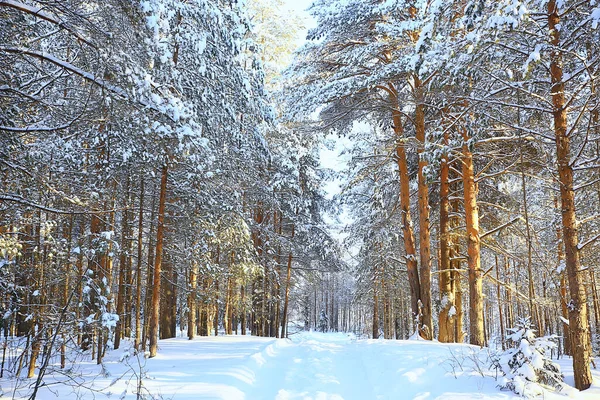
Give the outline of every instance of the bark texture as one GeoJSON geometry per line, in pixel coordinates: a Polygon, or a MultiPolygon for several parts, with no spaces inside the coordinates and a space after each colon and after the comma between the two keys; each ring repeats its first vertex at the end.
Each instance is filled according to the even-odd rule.
{"type": "Polygon", "coordinates": [[[469,342],[474,345],[485,346],[484,317],[482,283],[482,274],[480,264],[480,246],[479,217],[477,201],[477,184],[475,180],[475,176],[472,152],[469,147],[469,138],[466,132],[463,135],[464,142],[462,148],[462,167],[464,191],[464,201],[467,241],[468,268],[469,284],[469,342]]]}
{"type": "Polygon", "coordinates": [[[568,121],[564,90],[563,73],[562,67],[563,57],[562,53],[559,49],[561,44],[559,25],[560,19],[559,8],[555,0],[549,0],[548,5],[548,22],[551,38],[551,43],[554,47],[551,55],[550,70],[552,87],[551,94],[553,106],[553,118],[557,152],[557,160],[560,190],[563,240],[570,298],[568,302],[569,326],[574,369],[575,387],[580,390],[584,390],[590,387],[592,380],[590,368],[591,348],[586,294],[580,267],[575,201],[573,186],[573,172],[570,162],[570,138],[568,134],[568,121]]]}
{"type": "Polygon", "coordinates": [[[164,226],[166,202],[166,194],[168,174],[168,167],[166,163],[162,168],[160,193],[157,230],[156,249],[153,276],[152,297],[150,311],[149,334],[149,358],[156,357],[158,347],[157,343],[158,339],[158,331],[160,316],[160,298],[161,272],[163,253],[164,226]]]}
{"type": "Polygon", "coordinates": [[[390,99],[392,107],[393,127],[396,137],[396,155],[399,172],[400,186],[400,210],[402,217],[402,225],[403,237],[411,298],[411,310],[414,318],[418,317],[420,313],[421,292],[416,253],[415,239],[412,220],[410,213],[410,194],[408,166],[406,152],[404,145],[404,128],[402,122],[401,114],[398,109],[399,105],[397,92],[393,85],[390,85],[390,99]]]}

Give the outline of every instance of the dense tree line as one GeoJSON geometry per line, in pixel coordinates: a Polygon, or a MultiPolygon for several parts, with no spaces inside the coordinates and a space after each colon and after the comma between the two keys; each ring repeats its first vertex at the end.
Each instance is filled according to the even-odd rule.
{"type": "Polygon", "coordinates": [[[309,32],[310,42],[301,50],[289,74],[292,99],[290,113],[313,124],[315,130],[350,136],[356,144],[348,170],[346,188],[339,198],[354,215],[348,240],[357,249],[358,296],[372,304],[372,336],[401,337],[416,330],[425,339],[436,337],[443,342],[468,342],[482,346],[497,338],[504,347],[504,331],[522,317],[531,316],[538,334],[560,333],[565,353],[573,355],[576,388],[585,389],[591,384],[592,340],[598,350],[597,240],[598,236],[598,134],[600,129],[598,92],[600,8],[595,1],[441,1],[316,0],[311,9],[318,26],[309,32]],[[310,120],[315,110],[319,113],[318,121],[310,120]],[[407,330],[405,321],[414,321],[407,330]]]}
{"type": "Polygon", "coordinates": [[[38,388],[48,367],[59,358],[62,369],[69,365],[75,348],[101,363],[106,351],[120,347],[122,339],[131,339],[135,349],[157,355],[157,339],[178,336],[178,328],[189,336],[232,333],[285,337],[295,303],[290,294],[304,277],[296,269],[304,266],[316,274],[341,268],[337,245],[323,227],[320,211],[327,205],[322,195],[316,141],[297,127],[278,123],[277,112],[265,90],[261,48],[244,4],[225,0],[194,1],[158,0],[124,2],[40,1],[0,1],[0,200],[0,311],[3,342],[2,375],[36,377],[38,388]]]}

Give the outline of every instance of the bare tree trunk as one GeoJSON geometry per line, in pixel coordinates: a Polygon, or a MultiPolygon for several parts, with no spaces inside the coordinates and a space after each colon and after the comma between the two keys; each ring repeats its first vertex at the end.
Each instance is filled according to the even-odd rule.
{"type": "MultiPolygon", "coordinates": [[[[399,104],[398,95],[396,90],[390,83],[390,101],[392,109],[393,127],[396,137],[396,150],[397,164],[399,169],[400,191],[400,210],[402,218],[402,227],[406,261],[411,298],[412,319],[420,315],[420,309],[419,304],[421,300],[421,292],[418,268],[416,254],[415,240],[412,221],[410,213],[410,192],[408,166],[405,148],[404,147],[404,129],[400,112],[398,108],[399,104]]],[[[413,327],[418,330],[422,321],[418,321],[418,326],[413,327]]]]}
{"type": "Polygon", "coordinates": [[[500,281],[499,266],[498,257],[496,254],[495,259],[495,264],[497,284],[496,286],[497,290],[497,294],[498,308],[499,315],[500,331],[501,344],[503,351],[505,348],[505,331],[503,315],[501,296],[500,281]]]}
{"type": "MultiPolygon", "coordinates": [[[[119,317],[115,329],[114,349],[118,349],[120,345],[123,330],[124,320],[125,295],[126,279],[126,262],[128,245],[127,247],[129,225],[127,207],[128,207],[127,200],[125,200],[123,206],[121,232],[122,236],[119,263],[118,290],[116,312],[119,317]]],[[[126,179],[127,182],[125,199],[127,199],[127,194],[129,191],[129,176],[126,179]]]]}
{"type": "Polygon", "coordinates": [[[419,220],[419,241],[420,263],[419,267],[420,283],[420,297],[422,304],[422,325],[420,329],[421,336],[427,339],[433,339],[433,322],[431,304],[431,261],[430,238],[429,191],[424,171],[425,168],[428,164],[424,157],[425,146],[426,142],[425,129],[425,110],[423,88],[419,77],[413,73],[416,105],[415,112],[415,135],[419,145],[417,152],[418,154],[418,198],[419,220]]]}
{"type": "MultiPolygon", "coordinates": [[[[461,279],[462,279],[459,271],[461,267],[460,260],[458,259],[460,252],[459,244],[455,242],[451,252],[451,261],[452,277],[453,291],[455,294],[455,305],[456,311],[454,329],[455,327],[454,337],[454,341],[458,343],[464,343],[464,328],[463,293],[461,279]]],[[[456,212],[458,208],[456,202],[453,206],[453,210],[456,212]]]]}
{"type": "Polygon", "coordinates": [[[559,49],[561,44],[559,8],[555,0],[549,0],[547,4],[549,29],[552,47],[550,61],[550,72],[552,85],[551,94],[553,106],[554,131],[556,139],[558,172],[560,189],[562,218],[563,238],[565,253],[566,268],[569,284],[570,299],[568,304],[569,312],[569,328],[571,333],[575,387],[580,390],[584,390],[590,387],[592,380],[590,368],[591,352],[586,295],[580,268],[577,225],[573,184],[573,172],[571,164],[570,139],[567,131],[568,119],[565,98],[562,66],[563,60],[563,54],[559,49]]]}
{"type": "MultiPolygon", "coordinates": [[[[198,325],[197,329],[200,336],[209,336],[208,321],[208,309],[209,305],[206,299],[200,306],[199,315],[198,322],[197,320],[198,325]]],[[[203,278],[203,293],[206,294],[208,289],[207,281],[203,278]]]]}
{"type": "MultiPolygon", "coordinates": [[[[84,243],[83,234],[84,236],[86,222],[85,218],[81,217],[80,219],[79,230],[80,237],[78,241],[78,251],[76,263],[77,273],[78,277],[82,277],[84,273],[84,269],[83,265],[84,257],[83,247],[84,243]]],[[[77,305],[83,305],[83,307],[80,306],[75,308],[75,315],[77,320],[80,321],[82,316],[81,313],[85,306],[83,298],[83,291],[84,287],[82,279],[79,279],[76,289],[77,289],[77,305]]],[[[83,345],[83,331],[82,327],[78,327],[77,332],[77,344],[81,349],[83,345]]]]}
{"type": "Polygon", "coordinates": [[[165,218],[166,198],[168,171],[168,167],[166,161],[162,168],[158,218],[156,246],[156,254],[155,258],[153,276],[152,299],[151,303],[149,329],[149,357],[152,358],[156,356],[157,352],[158,332],[160,316],[160,300],[161,272],[163,253],[164,223],[165,218]]]}
{"type": "Polygon", "coordinates": [[[475,175],[473,161],[473,157],[469,147],[469,138],[467,133],[463,131],[462,160],[462,168],[464,191],[464,202],[466,226],[469,279],[469,309],[470,335],[469,339],[471,344],[481,346],[485,346],[484,321],[482,283],[482,274],[480,264],[480,247],[479,218],[477,200],[477,184],[475,180],[475,175]]]}
{"type": "Polygon", "coordinates": [[[599,304],[598,294],[596,288],[596,281],[594,268],[590,266],[588,270],[589,274],[589,279],[590,289],[592,296],[592,303],[594,311],[594,325],[597,329],[600,325],[599,304]]]}
{"type": "Polygon", "coordinates": [[[176,277],[171,259],[167,254],[167,257],[163,257],[162,267],[161,298],[159,330],[160,332],[160,339],[174,338],[176,335],[176,302],[175,283],[176,277]]]}
{"type": "MultiPolygon", "coordinates": [[[[107,302],[106,303],[106,312],[112,313],[113,297],[112,291],[113,281],[113,258],[111,254],[113,253],[113,240],[105,239],[107,242],[106,247],[100,257],[98,283],[100,293],[106,293],[107,302]]],[[[97,339],[98,346],[97,363],[101,364],[105,355],[106,349],[109,342],[111,333],[110,329],[99,324],[97,331],[98,333],[97,339]]],[[[109,202],[105,202],[104,207],[105,212],[110,208],[108,225],[105,225],[104,229],[110,232],[114,233],[115,229],[115,220],[116,214],[114,210],[115,206],[116,180],[113,180],[111,186],[111,198],[109,202]]],[[[98,308],[97,317],[98,322],[102,320],[101,310],[98,308]]]]}
{"type": "MultiPolygon", "coordinates": [[[[512,295],[511,290],[507,290],[506,295],[506,326],[514,326],[514,317],[512,295]]],[[[510,287],[511,283],[510,262],[506,256],[504,264],[504,273],[508,287],[510,287]]]]}
{"type": "Polygon", "coordinates": [[[533,321],[533,323],[537,325],[537,331],[539,335],[543,335],[542,325],[538,313],[536,312],[535,301],[535,296],[533,272],[532,259],[532,243],[531,230],[529,222],[529,218],[526,183],[526,178],[524,168],[524,164],[522,148],[520,146],[521,178],[522,189],[523,211],[524,220],[526,227],[527,253],[528,292],[529,308],[529,314],[533,321]]]}
{"type": "MultiPolygon", "coordinates": [[[[449,199],[450,188],[449,179],[449,158],[447,153],[444,153],[441,161],[440,184],[440,221],[439,234],[440,256],[439,268],[440,270],[440,290],[441,304],[439,316],[439,332],[438,341],[445,343],[452,342],[454,335],[454,317],[450,311],[454,306],[455,297],[452,289],[450,256],[451,254],[449,228],[450,202],[449,199]]],[[[444,134],[444,144],[447,145],[448,141],[448,134],[444,134]]]]}
{"type": "MultiPolygon", "coordinates": [[[[275,307],[275,317],[273,323],[274,333],[276,338],[281,338],[279,328],[281,324],[281,268],[281,251],[282,251],[280,243],[277,248],[276,261],[276,266],[275,270],[276,274],[274,285],[274,301],[276,302],[275,307]]],[[[275,227],[277,233],[280,241],[282,238],[283,213],[279,212],[279,220],[277,217],[277,212],[274,217],[275,227]]]]}
{"type": "MultiPolygon", "coordinates": [[[[103,224],[98,214],[94,213],[91,217],[90,224],[90,241],[89,246],[92,248],[97,245],[96,241],[98,241],[103,228],[103,224]]],[[[95,279],[99,279],[101,274],[101,261],[99,261],[103,256],[98,251],[93,253],[93,256],[88,259],[88,269],[91,275],[95,279]]],[[[87,323],[85,323],[82,329],[83,330],[82,335],[81,348],[84,352],[93,346],[93,326],[87,323]]],[[[95,311],[96,295],[95,290],[89,290],[89,298],[83,301],[83,316],[89,316],[95,311]]],[[[92,351],[92,359],[94,359],[96,355],[95,350],[92,351]]]]}
{"type": "Polygon", "coordinates": [[[288,256],[287,269],[285,291],[284,300],[284,304],[282,317],[281,328],[281,333],[280,337],[282,338],[287,337],[288,310],[289,300],[289,295],[291,280],[291,269],[293,257],[291,250],[288,256]]]}
{"type": "Polygon", "coordinates": [[[31,354],[29,363],[28,370],[27,378],[33,378],[35,375],[35,370],[37,359],[39,355],[40,349],[40,341],[37,335],[32,332],[31,334],[33,337],[31,343],[31,354]]]}
{"type": "MultiPolygon", "coordinates": [[[[234,283],[231,275],[228,275],[227,280],[226,298],[225,315],[224,323],[225,327],[225,333],[230,336],[233,332],[233,287],[234,283]]],[[[230,270],[233,265],[235,256],[232,251],[230,258],[230,270]]]]}
{"type": "MultiPolygon", "coordinates": [[[[71,291],[71,283],[70,279],[71,271],[71,265],[70,261],[72,241],[72,237],[74,221],[74,217],[72,214],[70,217],[68,231],[65,237],[67,242],[67,246],[65,260],[65,280],[63,289],[62,304],[64,310],[68,307],[69,299],[69,295],[71,291]]],[[[61,351],[61,369],[64,369],[66,365],[66,336],[63,332],[62,336],[61,351]]]]}
{"type": "MultiPolygon", "coordinates": [[[[281,324],[281,338],[287,338],[288,330],[287,332],[288,316],[289,296],[291,281],[291,273],[293,257],[291,249],[288,256],[287,267],[286,282],[285,286],[284,301],[284,305],[281,324]]],[[[292,225],[292,229],[290,239],[291,241],[295,236],[295,227],[296,226],[292,225]]]]}
{"type": "Polygon", "coordinates": [[[379,337],[379,306],[377,288],[376,282],[374,282],[373,285],[373,303],[372,326],[372,338],[374,339],[378,339],[379,337]]]}
{"type": "Polygon", "coordinates": [[[196,321],[196,298],[197,276],[197,266],[193,260],[192,264],[190,269],[189,276],[190,287],[188,295],[188,339],[191,340],[195,337],[196,321]]]}
{"type": "MultiPolygon", "coordinates": [[[[132,315],[134,303],[133,290],[134,287],[132,261],[133,263],[133,242],[132,238],[133,234],[133,228],[132,224],[134,219],[133,212],[129,210],[125,211],[129,214],[128,219],[129,223],[127,233],[128,238],[126,242],[127,254],[126,258],[125,279],[126,283],[125,290],[124,325],[123,323],[124,337],[132,338],[132,315]]],[[[133,199],[130,193],[128,196],[129,201],[132,205],[133,199]]]]}
{"type": "Polygon", "coordinates": [[[240,301],[241,305],[240,316],[241,331],[241,335],[245,336],[246,335],[246,331],[247,315],[245,304],[245,287],[244,283],[242,283],[240,289],[240,301]]]}
{"type": "Polygon", "coordinates": [[[147,275],[146,290],[144,302],[145,303],[144,312],[144,320],[142,338],[142,350],[146,351],[146,346],[149,341],[149,329],[151,313],[151,307],[153,285],[154,273],[155,243],[153,243],[156,197],[156,193],[154,190],[152,198],[150,225],[148,244],[147,275]]]}
{"type": "MultiPolygon", "coordinates": [[[[252,334],[259,336],[264,336],[264,320],[266,320],[265,312],[265,298],[264,293],[267,276],[266,264],[263,268],[263,274],[256,277],[251,291],[252,303],[252,334]]],[[[267,264],[263,258],[263,243],[262,236],[259,230],[264,221],[264,214],[262,209],[259,205],[255,210],[254,217],[254,221],[259,228],[253,229],[252,236],[253,244],[258,256],[259,263],[267,264]]]]}
{"type": "Polygon", "coordinates": [[[140,183],[139,213],[138,220],[137,254],[136,275],[136,296],[135,307],[136,311],[135,320],[135,332],[134,349],[140,349],[140,342],[142,338],[141,314],[142,292],[142,274],[143,236],[143,216],[144,194],[144,180],[142,176],[140,183]]]}
{"type": "MultiPolygon", "coordinates": [[[[215,282],[215,286],[216,292],[215,299],[213,305],[213,312],[214,310],[213,319],[213,323],[214,335],[218,337],[219,319],[219,282],[218,278],[215,282]]],[[[217,254],[217,262],[218,264],[218,259],[219,257],[217,254]]]]}
{"type": "Polygon", "coordinates": [[[383,310],[384,332],[384,338],[389,340],[391,335],[390,322],[390,310],[389,293],[386,286],[386,281],[382,279],[381,287],[382,285],[383,301],[383,310]]]}

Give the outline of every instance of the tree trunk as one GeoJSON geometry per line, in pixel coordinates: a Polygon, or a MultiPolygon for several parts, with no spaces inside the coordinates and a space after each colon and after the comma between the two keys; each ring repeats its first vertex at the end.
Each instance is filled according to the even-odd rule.
{"type": "MultiPolygon", "coordinates": [[[[254,280],[251,294],[252,300],[252,334],[259,336],[264,336],[265,304],[264,298],[265,282],[267,278],[266,265],[264,265],[263,274],[259,274],[254,280]]],[[[258,261],[260,263],[266,264],[263,259],[263,243],[262,236],[259,230],[262,225],[264,220],[264,216],[262,208],[260,206],[255,209],[254,216],[254,221],[258,228],[252,230],[252,238],[254,247],[257,253],[258,261]]]]}
{"type": "Polygon", "coordinates": [[[419,241],[420,263],[419,267],[420,283],[420,297],[422,304],[422,325],[420,329],[421,336],[427,339],[433,339],[433,324],[431,304],[431,265],[430,232],[429,191],[425,175],[424,170],[428,163],[425,159],[424,154],[426,141],[425,128],[425,110],[423,88],[419,77],[413,73],[416,106],[415,111],[415,135],[418,142],[418,198],[419,220],[419,241]]]}
{"type": "MultiPolygon", "coordinates": [[[[512,295],[511,290],[506,290],[506,326],[514,326],[514,317],[512,295]]],[[[504,266],[504,275],[506,278],[507,287],[511,287],[510,261],[506,256],[504,266]]]]}
{"type": "MultiPolygon", "coordinates": [[[[281,324],[281,257],[281,243],[278,245],[276,257],[276,266],[275,270],[276,274],[274,285],[274,297],[275,305],[273,326],[274,330],[274,334],[276,338],[282,337],[280,335],[279,328],[281,324]]],[[[276,231],[280,240],[282,239],[283,212],[279,212],[279,220],[277,217],[277,213],[275,214],[274,219],[275,224],[274,228],[276,231]]]]}
{"type": "Polygon", "coordinates": [[[31,334],[34,336],[31,342],[31,354],[29,363],[28,370],[27,378],[33,378],[35,375],[35,368],[41,345],[38,336],[39,334],[31,334]]]}
{"type": "MultiPolygon", "coordinates": [[[[123,330],[124,320],[125,295],[126,279],[127,251],[128,247],[127,245],[129,229],[129,225],[127,207],[128,205],[126,200],[123,205],[121,233],[122,236],[119,263],[118,290],[116,312],[119,317],[115,329],[114,349],[119,349],[123,330]]],[[[126,193],[129,193],[129,176],[126,179],[126,193]]]]}
{"type": "Polygon", "coordinates": [[[208,309],[209,305],[206,298],[206,294],[208,290],[208,284],[206,280],[207,279],[203,279],[203,289],[202,293],[204,293],[204,301],[201,303],[199,312],[198,325],[197,329],[200,336],[209,336],[208,321],[208,309]]]}
{"type": "MultiPolygon", "coordinates": [[[[397,164],[399,169],[400,191],[400,210],[402,218],[402,227],[406,261],[411,298],[412,319],[416,318],[420,315],[419,304],[421,300],[421,292],[416,254],[415,240],[412,221],[410,213],[410,192],[408,166],[405,148],[404,147],[404,128],[402,122],[401,114],[398,108],[400,106],[396,89],[390,83],[390,101],[392,109],[393,127],[396,138],[396,152],[397,164]]],[[[413,327],[418,330],[422,321],[417,321],[418,326],[413,327]]]]}
{"type": "MultiPolygon", "coordinates": [[[[64,262],[65,264],[65,280],[63,288],[62,305],[63,309],[67,310],[69,303],[69,295],[72,289],[71,286],[70,276],[71,274],[71,263],[70,261],[72,245],[72,237],[74,221],[74,216],[70,215],[69,224],[68,230],[65,236],[65,239],[67,242],[66,254],[64,262]]],[[[61,369],[64,369],[66,365],[66,335],[67,334],[63,333],[60,354],[61,352],[61,369]]],[[[7,333],[5,330],[5,337],[7,333]]]]}
{"type": "Polygon", "coordinates": [[[374,281],[373,288],[373,303],[372,326],[372,338],[374,339],[378,339],[379,337],[379,307],[377,290],[377,286],[375,282],[374,281]]]}
{"type": "MultiPolygon", "coordinates": [[[[461,279],[462,279],[459,271],[461,267],[459,256],[460,252],[459,243],[454,243],[451,249],[451,258],[452,280],[453,291],[455,294],[455,305],[456,311],[454,329],[454,341],[457,343],[464,343],[464,326],[463,295],[461,279]]],[[[453,206],[453,210],[456,212],[458,208],[456,202],[453,206]]]]}
{"type": "MultiPolygon", "coordinates": [[[[219,319],[219,282],[218,278],[215,282],[215,285],[216,293],[213,305],[213,323],[214,335],[218,337],[219,319]]],[[[217,265],[219,257],[217,254],[217,265]]]]}
{"type": "Polygon", "coordinates": [[[289,302],[289,295],[291,279],[291,269],[293,257],[291,250],[288,256],[287,269],[285,291],[284,300],[284,304],[282,317],[281,328],[281,333],[280,337],[283,338],[287,337],[288,308],[289,302]]]}
{"type": "Polygon", "coordinates": [[[497,282],[496,289],[497,287],[497,297],[499,317],[501,345],[503,350],[505,349],[505,330],[504,323],[502,306],[501,297],[500,280],[499,267],[498,257],[496,254],[495,259],[496,278],[497,282]]]}
{"type": "Polygon", "coordinates": [[[136,311],[135,320],[135,334],[134,347],[136,350],[140,348],[140,342],[142,338],[141,333],[142,328],[141,325],[141,314],[142,292],[142,274],[143,236],[143,221],[144,189],[144,180],[142,176],[140,183],[139,213],[138,220],[137,254],[136,275],[136,296],[135,307],[136,311]]]}
{"type": "Polygon", "coordinates": [[[528,291],[529,309],[529,314],[534,324],[537,325],[537,331],[539,335],[543,335],[542,324],[541,320],[537,312],[537,305],[535,302],[535,296],[533,272],[532,259],[532,244],[531,230],[529,220],[529,214],[527,196],[527,189],[522,148],[520,146],[521,179],[524,221],[526,226],[527,256],[528,291]]]}
{"type": "Polygon", "coordinates": [[[474,345],[481,346],[485,346],[484,320],[482,282],[482,275],[480,265],[480,249],[479,220],[477,200],[477,193],[478,189],[475,180],[473,157],[469,147],[469,138],[467,133],[463,131],[462,160],[462,168],[464,191],[464,203],[466,226],[469,281],[469,299],[470,343],[474,345]]]}
{"type": "Polygon", "coordinates": [[[153,243],[156,211],[156,190],[153,190],[152,199],[150,223],[150,226],[148,238],[148,250],[146,282],[146,288],[144,300],[144,318],[142,338],[142,350],[146,350],[147,343],[149,342],[149,331],[151,308],[154,273],[155,243],[153,243]]]}
{"type": "MultiPolygon", "coordinates": [[[[98,214],[94,213],[91,217],[90,224],[90,243],[88,244],[90,248],[96,247],[103,229],[103,224],[98,214]]],[[[99,251],[95,251],[92,256],[88,259],[88,270],[93,279],[98,280],[101,274],[100,271],[101,267],[100,266],[103,256],[99,251]]],[[[81,349],[84,351],[88,350],[91,345],[93,348],[93,326],[85,322],[82,329],[83,333],[82,334],[81,349]]],[[[96,290],[89,290],[89,298],[83,301],[83,316],[87,317],[95,312],[96,294],[96,290]]],[[[95,358],[95,352],[93,352],[92,360],[95,358]]]]}
{"type": "Polygon", "coordinates": [[[242,283],[240,289],[240,298],[241,308],[240,313],[241,335],[244,336],[246,335],[246,322],[247,324],[246,317],[247,315],[245,303],[245,287],[244,283],[242,283]]]}
{"type": "Polygon", "coordinates": [[[166,161],[162,168],[161,181],[161,186],[159,200],[158,223],[156,241],[156,252],[154,265],[151,307],[149,311],[150,316],[149,329],[149,357],[152,358],[156,356],[157,352],[158,332],[160,316],[160,301],[161,271],[163,255],[163,248],[164,226],[166,202],[166,197],[168,173],[168,167],[166,161]]]}
{"type": "Polygon", "coordinates": [[[599,311],[600,304],[597,291],[596,282],[595,271],[593,267],[589,267],[590,284],[590,288],[592,295],[592,302],[594,310],[594,322],[597,331],[600,327],[600,309],[599,311]]]}
{"type": "Polygon", "coordinates": [[[197,275],[197,265],[192,260],[192,265],[190,269],[189,276],[190,287],[188,295],[188,339],[191,340],[195,337],[196,321],[196,297],[197,275]]]}
{"type": "MultiPolygon", "coordinates": [[[[225,327],[225,333],[230,336],[233,332],[233,287],[234,283],[231,275],[228,275],[227,280],[226,298],[225,315],[224,323],[225,327]]],[[[232,251],[230,261],[230,270],[233,265],[234,261],[234,254],[232,251]]]]}
{"type": "MultiPolygon", "coordinates": [[[[126,249],[126,259],[125,278],[126,284],[125,289],[124,325],[123,323],[124,337],[131,338],[132,336],[132,315],[134,303],[133,291],[134,286],[132,265],[133,259],[133,226],[131,225],[134,219],[133,212],[129,210],[125,210],[129,214],[128,219],[129,223],[127,232],[126,249]]],[[[132,204],[134,200],[128,191],[128,202],[132,204]]]]}
{"type": "Polygon", "coordinates": [[[547,5],[550,36],[553,49],[550,56],[550,70],[552,87],[551,93],[553,108],[554,131],[556,140],[558,169],[561,203],[563,238],[565,249],[565,260],[569,286],[570,299],[568,303],[569,313],[569,328],[571,333],[575,387],[580,390],[584,390],[590,387],[592,380],[590,368],[591,351],[586,294],[580,269],[577,225],[573,184],[573,172],[571,164],[570,143],[570,138],[567,131],[568,119],[565,98],[562,65],[563,54],[559,49],[561,44],[559,24],[560,20],[559,8],[555,0],[549,0],[547,5]]]}
{"type": "Polygon", "coordinates": [[[175,281],[176,277],[170,257],[163,257],[162,268],[161,296],[160,329],[160,339],[174,338],[176,335],[176,308],[174,303],[176,299],[175,286],[175,281]]]}
{"type": "MultiPolygon", "coordinates": [[[[445,343],[453,342],[454,332],[454,317],[450,311],[454,306],[454,293],[452,289],[450,256],[451,254],[449,228],[450,202],[449,199],[450,188],[449,181],[449,170],[450,170],[448,153],[444,152],[441,162],[440,181],[440,220],[439,235],[440,257],[439,267],[440,271],[440,291],[441,303],[439,317],[439,332],[438,341],[445,343]]],[[[444,134],[444,144],[448,145],[448,134],[444,134]]]]}

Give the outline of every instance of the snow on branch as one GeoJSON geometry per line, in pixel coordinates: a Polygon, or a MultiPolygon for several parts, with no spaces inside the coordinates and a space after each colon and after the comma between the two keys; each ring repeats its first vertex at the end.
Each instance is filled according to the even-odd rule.
{"type": "Polygon", "coordinates": [[[70,122],[69,124],[55,127],[41,126],[34,126],[18,127],[0,126],[0,131],[6,131],[19,133],[36,132],[50,132],[67,129],[73,125],[70,122]]]}
{"type": "Polygon", "coordinates": [[[508,226],[522,219],[522,217],[521,216],[517,216],[511,220],[491,230],[486,232],[480,236],[480,240],[486,237],[487,236],[499,231],[508,226]]]}
{"type": "Polygon", "coordinates": [[[581,250],[584,248],[588,245],[594,242],[599,239],[600,239],[600,234],[599,234],[595,236],[583,243],[579,243],[577,246],[578,251],[579,250],[581,250]]]}
{"type": "Polygon", "coordinates": [[[43,10],[17,1],[9,0],[0,1],[0,7],[9,7],[25,13],[27,13],[46,21],[54,24],[67,31],[73,35],[81,41],[94,48],[97,48],[92,42],[83,36],[58,18],[43,10]]]}
{"type": "MultiPolygon", "coordinates": [[[[0,52],[12,53],[17,54],[22,54],[37,58],[41,60],[47,61],[79,76],[111,92],[128,101],[133,101],[124,89],[111,84],[105,80],[96,76],[93,74],[75,66],[68,62],[60,59],[50,54],[43,52],[39,52],[24,48],[17,48],[0,46],[0,52]]],[[[134,101],[148,108],[165,115],[171,119],[166,113],[155,106],[143,100],[139,99],[134,101]]]]}
{"type": "Polygon", "coordinates": [[[83,214],[90,214],[86,211],[70,211],[58,209],[52,207],[48,207],[34,202],[27,199],[19,195],[7,193],[0,193],[0,201],[6,201],[13,202],[32,207],[49,213],[56,214],[72,215],[83,214]]]}

